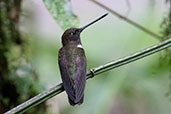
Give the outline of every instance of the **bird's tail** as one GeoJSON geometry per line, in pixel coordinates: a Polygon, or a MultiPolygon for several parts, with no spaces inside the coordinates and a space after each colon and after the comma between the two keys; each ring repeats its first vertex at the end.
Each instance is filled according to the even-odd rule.
{"type": "Polygon", "coordinates": [[[68,98],[70,105],[75,106],[77,103],[79,105],[83,103],[84,99],[84,94],[81,99],[77,102],[74,101],[68,97],[68,98]]]}

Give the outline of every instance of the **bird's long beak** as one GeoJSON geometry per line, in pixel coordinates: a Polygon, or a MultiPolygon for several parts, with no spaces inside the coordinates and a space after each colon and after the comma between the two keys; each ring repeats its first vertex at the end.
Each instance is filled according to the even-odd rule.
{"type": "Polygon", "coordinates": [[[86,28],[91,25],[100,20],[109,14],[107,13],[103,15],[97,19],[90,23],[81,28],[80,27],[80,32],[81,32],[86,28]]]}

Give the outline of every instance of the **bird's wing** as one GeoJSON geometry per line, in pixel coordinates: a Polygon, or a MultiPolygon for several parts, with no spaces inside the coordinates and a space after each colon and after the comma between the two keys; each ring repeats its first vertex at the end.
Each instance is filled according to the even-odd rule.
{"type": "Polygon", "coordinates": [[[59,63],[62,79],[64,87],[67,93],[69,98],[76,103],[80,101],[83,96],[84,92],[86,77],[86,58],[84,52],[85,51],[81,48],[75,48],[71,50],[70,51],[71,47],[69,50],[65,50],[62,48],[59,53],[59,63]]]}

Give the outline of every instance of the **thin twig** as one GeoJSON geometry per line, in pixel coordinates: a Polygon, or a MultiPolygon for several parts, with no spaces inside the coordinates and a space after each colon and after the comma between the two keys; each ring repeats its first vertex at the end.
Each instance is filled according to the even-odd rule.
{"type": "MultiPolygon", "coordinates": [[[[129,55],[116,60],[110,62],[106,64],[90,69],[87,74],[87,79],[94,77],[94,76],[107,71],[115,68],[129,63],[142,58],[144,57],[152,54],[162,50],[171,46],[171,38],[169,39],[164,41],[160,43],[144,49],[142,50],[129,55]]],[[[58,94],[64,91],[64,89],[62,85],[62,83],[59,84],[54,87],[50,88],[50,89],[43,92],[32,98],[25,102],[21,104],[9,111],[4,114],[18,113],[22,113],[25,112],[31,108],[41,103],[58,94]]]]}
{"type": "Polygon", "coordinates": [[[124,20],[134,26],[138,28],[152,36],[158,39],[159,40],[160,40],[164,37],[162,37],[153,32],[141,25],[126,17],[118,13],[112,9],[111,9],[108,7],[99,2],[94,0],[89,0],[92,1],[94,3],[107,10],[118,17],[124,20]]]}
{"type": "Polygon", "coordinates": [[[128,9],[126,13],[126,16],[128,16],[131,10],[131,5],[129,0],[126,0],[126,2],[128,9]]]}

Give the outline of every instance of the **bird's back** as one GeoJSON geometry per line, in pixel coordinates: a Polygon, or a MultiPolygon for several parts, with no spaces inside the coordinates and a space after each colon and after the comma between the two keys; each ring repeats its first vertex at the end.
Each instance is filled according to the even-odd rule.
{"type": "Polygon", "coordinates": [[[85,85],[86,79],[86,59],[85,54],[83,49],[77,45],[73,44],[69,44],[71,45],[67,45],[61,48],[59,52],[59,65],[62,78],[64,89],[65,87],[66,92],[68,95],[69,101],[71,105],[80,104],[83,102],[84,92],[85,85]]]}

